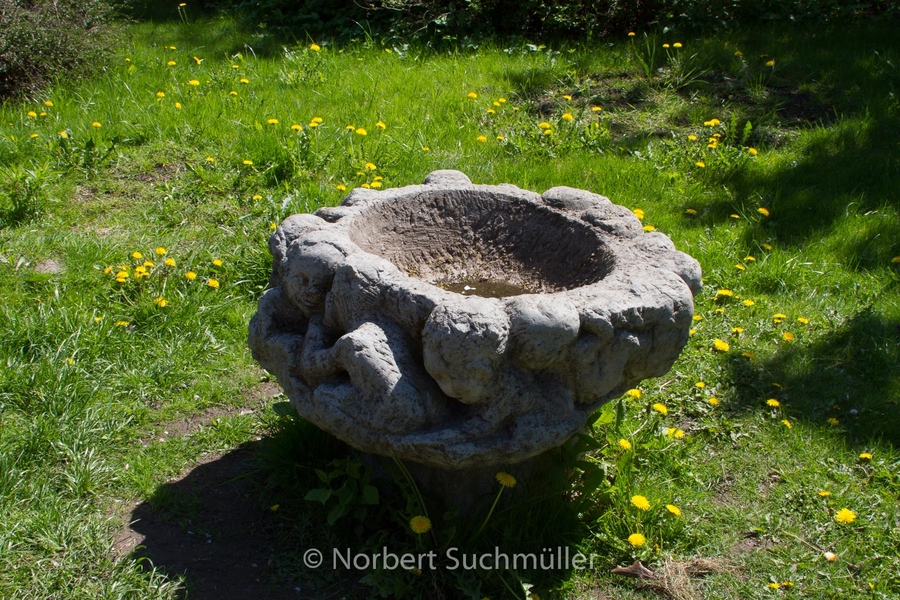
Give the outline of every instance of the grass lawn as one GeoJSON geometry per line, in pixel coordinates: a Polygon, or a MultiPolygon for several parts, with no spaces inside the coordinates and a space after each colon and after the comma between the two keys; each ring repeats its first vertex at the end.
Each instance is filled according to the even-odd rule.
{"type": "Polygon", "coordinates": [[[829,30],[782,28],[691,38],[635,36],[583,45],[545,47],[523,43],[433,49],[378,40],[287,45],[218,17],[132,24],[113,65],[91,80],[60,82],[39,98],[0,105],[0,594],[3,598],[462,597],[549,598],[897,598],[900,587],[900,39],[888,24],[829,30]],[[410,531],[409,519],[423,513],[415,491],[389,463],[375,469],[347,447],[293,416],[274,381],[255,365],[246,346],[246,327],[272,268],[265,240],[281,218],[338,203],[354,187],[388,188],[417,183],[435,169],[462,169],[475,183],[509,183],[539,192],[560,185],[589,189],[629,208],[702,264],[704,278],[690,343],[669,374],[607,405],[581,444],[587,455],[560,454],[568,478],[527,494],[505,494],[480,532],[487,510],[466,517],[443,512],[438,498],[424,498],[434,528],[423,536],[410,531]],[[593,569],[450,570],[308,569],[301,560],[306,549],[484,552],[498,545],[512,554],[562,546],[597,556],[593,569]],[[610,572],[639,560],[656,573],[653,578],[630,578],[610,572]]]}

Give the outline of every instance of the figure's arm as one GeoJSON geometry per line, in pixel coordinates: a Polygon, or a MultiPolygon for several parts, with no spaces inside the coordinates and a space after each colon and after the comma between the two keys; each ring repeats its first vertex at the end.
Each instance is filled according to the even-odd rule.
{"type": "Polygon", "coordinates": [[[319,314],[315,314],[310,319],[300,357],[300,369],[303,376],[310,384],[344,370],[335,348],[325,348],[327,337],[326,329],[319,314]]]}

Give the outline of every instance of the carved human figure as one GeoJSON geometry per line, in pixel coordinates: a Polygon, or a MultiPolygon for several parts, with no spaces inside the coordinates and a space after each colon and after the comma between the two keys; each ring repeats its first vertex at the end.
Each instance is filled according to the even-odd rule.
{"type": "Polygon", "coordinates": [[[437,388],[419,366],[411,349],[411,337],[379,310],[382,281],[376,268],[370,265],[361,271],[353,268],[352,246],[321,238],[314,232],[297,239],[288,251],[289,267],[285,274],[285,286],[291,299],[310,320],[300,353],[299,368],[305,380],[315,388],[314,396],[324,413],[337,411],[392,433],[410,432],[443,416],[446,411],[446,404],[437,388]]]}

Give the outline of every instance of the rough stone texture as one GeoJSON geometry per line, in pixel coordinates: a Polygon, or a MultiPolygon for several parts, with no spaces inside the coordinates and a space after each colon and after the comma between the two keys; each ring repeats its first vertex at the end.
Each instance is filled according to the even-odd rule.
{"type": "Polygon", "coordinates": [[[271,281],[250,324],[249,343],[255,358],[276,377],[300,415],[359,449],[451,471],[522,462],[566,441],[597,407],[647,378],[666,373],[688,340],[694,296],[700,289],[700,267],[694,259],[676,250],[666,235],[644,232],[634,214],[600,195],[561,186],[539,195],[510,185],[478,186],[458,171],[435,171],[420,185],[382,191],[356,189],[340,205],[286,219],[269,240],[274,263],[271,281]],[[519,295],[490,298],[451,292],[445,287],[468,283],[476,294],[495,283],[514,286],[519,295]]]}

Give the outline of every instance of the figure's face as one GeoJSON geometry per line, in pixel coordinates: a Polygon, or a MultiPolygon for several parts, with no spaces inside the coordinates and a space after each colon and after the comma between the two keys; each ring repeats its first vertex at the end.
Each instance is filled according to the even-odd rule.
{"type": "Polygon", "coordinates": [[[325,298],[329,290],[333,276],[333,272],[330,266],[315,256],[301,256],[290,262],[288,272],[285,278],[285,286],[292,301],[308,316],[324,308],[325,298]]]}

